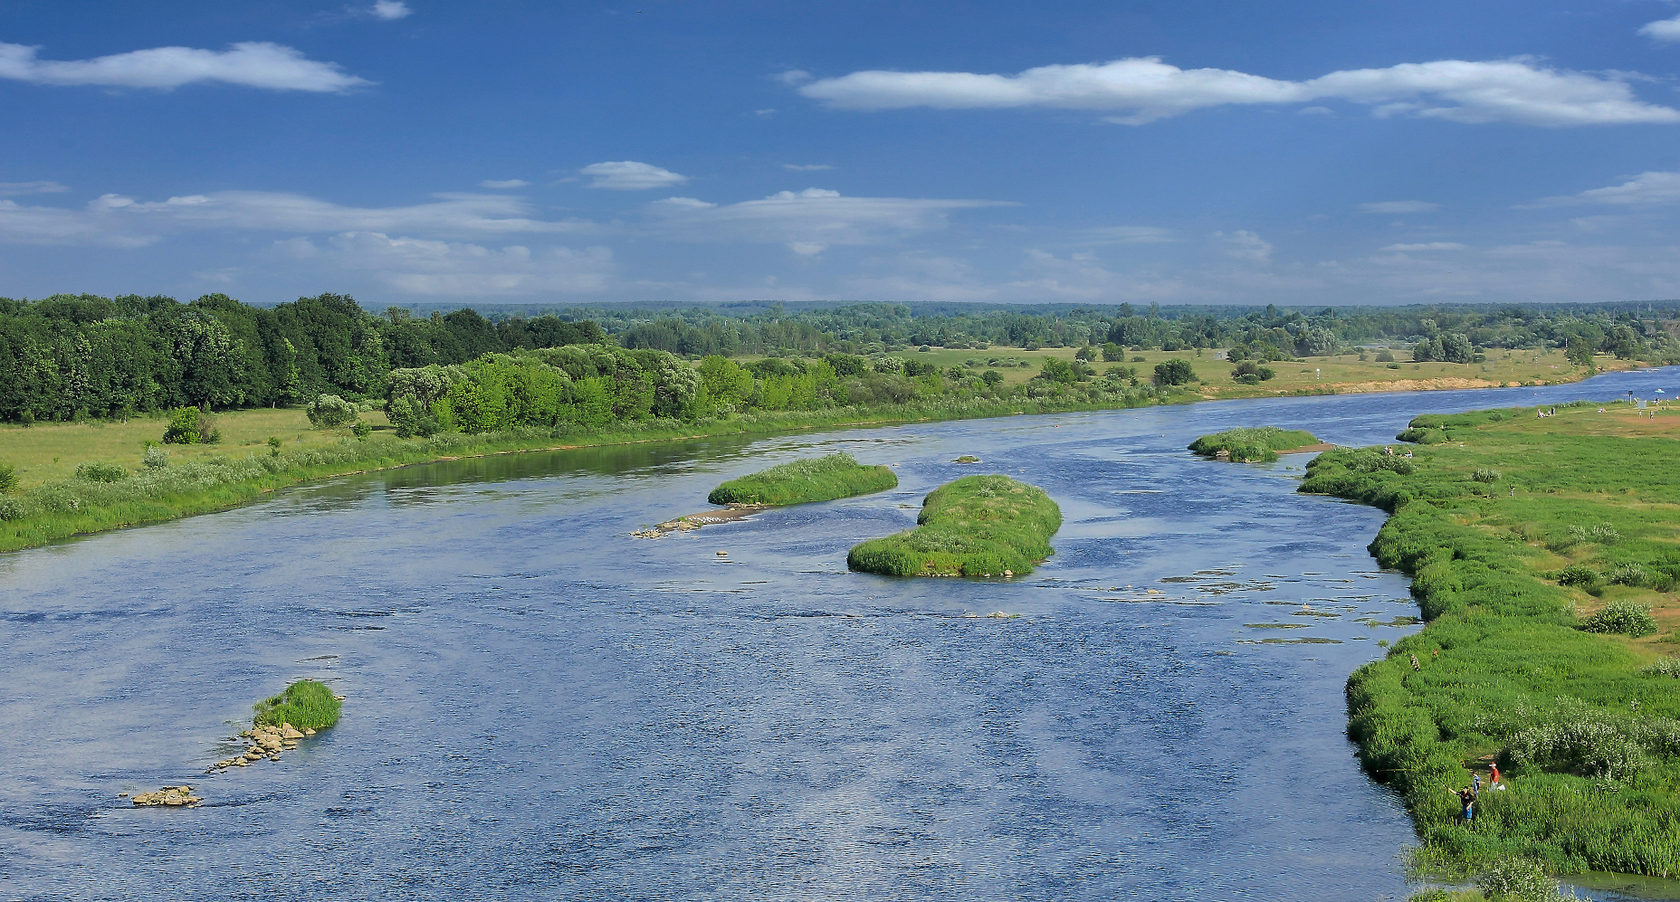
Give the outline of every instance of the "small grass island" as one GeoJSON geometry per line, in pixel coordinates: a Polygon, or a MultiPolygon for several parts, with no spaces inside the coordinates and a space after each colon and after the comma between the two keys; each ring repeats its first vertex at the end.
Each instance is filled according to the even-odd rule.
{"type": "Polygon", "coordinates": [[[821,457],[789,462],[722,483],[709,494],[708,501],[714,504],[744,504],[770,506],[782,506],[831,500],[876,492],[897,487],[897,476],[885,465],[861,465],[849,454],[837,453],[821,457]]]}
{"type": "Polygon", "coordinates": [[[1200,456],[1216,459],[1227,459],[1234,462],[1275,462],[1281,453],[1322,445],[1322,441],[1309,432],[1300,430],[1287,430],[1277,427],[1265,426],[1261,427],[1240,427],[1202,436],[1189,445],[1188,449],[1200,456]]]}
{"type": "Polygon", "coordinates": [[[935,489],[926,498],[915,529],[858,544],[847,555],[850,570],[897,576],[929,576],[1002,577],[1023,575],[1054,552],[1047,541],[1061,527],[1060,507],[1041,489],[997,474],[964,477],[935,489]]]}

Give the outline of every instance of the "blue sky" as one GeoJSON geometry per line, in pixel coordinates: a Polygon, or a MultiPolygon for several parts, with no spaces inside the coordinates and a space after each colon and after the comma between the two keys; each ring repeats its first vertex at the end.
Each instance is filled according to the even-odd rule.
{"type": "Polygon", "coordinates": [[[194,3],[9,0],[0,7],[0,115],[10,137],[0,158],[0,296],[38,297],[57,292],[225,294],[260,303],[337,290],[378,309],[390,303],[789,299],[1328,304],[1680,298],[1680,3],[1669,0],[1486,2],[1061,2],[725,2],[539,3],[508,0],[194,3]]]}

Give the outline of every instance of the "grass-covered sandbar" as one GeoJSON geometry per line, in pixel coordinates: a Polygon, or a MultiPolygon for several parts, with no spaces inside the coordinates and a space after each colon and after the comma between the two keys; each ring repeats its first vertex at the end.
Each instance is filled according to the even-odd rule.
{"type": "Polygon", "coordinates": [[[1321,440],[1309,432],[1302,430],[1288,430],[1273,426],[1239,427],[1199,437],[1187,449],[1200,456],[1236,462],[1269,462],[1277,460],[1281,453],[1315,449],[1323,445],[1321,440]]]}
{"type": "Polygon", "coordinates": [[[1620,402],[1417,417],[1407,433],[1432,437],[1406,457],[1383,449],[1334,449],[1313,460],[1300,490],[1375,504],[1392,514],[1369,547],[1381,564],[1408,572],[1427,626],[1353,674],[1348,683],[1349,729],[1366,770],[1401,794],[1423,841],[1419,862],[1469,873],[1528,859],[1555,873],[1606,871],[1669,877],[1680,874],[1680,604],[1680,469],[1672,464],[1680,433],[1680,411],[1620,402]],[[1509,789],[1482,792],[1468,824],[1447,789],[1466,786],[1496,762],[1509,789]]]}
{"type": "Polygon", "coordinates": [[[894,576],[943,576],[994,577],[1023,575],[1053,553],[1048,540],[1061,526],[1060,509],[1042,489],[999,475],[978,475],[959,479],[933,490],[926,498],[916,528],[854,546],[848,554],[849,569],[894,576]]]}
{"type": "Polygon", "coordinates": [[[844,452],[821,457],[792,461],[724,482],[711,491],[708,498],[709,503],[782,506],[831,500],[876,492],[896,487],[899,481],[891,469],[883,465],[863,465],[844,452]]]}

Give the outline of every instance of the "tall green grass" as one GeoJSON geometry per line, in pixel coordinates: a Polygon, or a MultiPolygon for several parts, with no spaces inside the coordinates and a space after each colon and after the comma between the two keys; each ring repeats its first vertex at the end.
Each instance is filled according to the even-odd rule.
{"type": "Polygon", "coordinates": [[[1674,523],[1680,504],[1680,468],[1654,465],[1671,455],[1674,441],[1664,435],[1639,435],[1611,414],[1559,405],[1559,416],[1537,419],[1532,410],[1418,417],[1411,427],[1444,434],[1449,441],[1417,448],[1415,461],[1366,450],[1329,451],[1311,463],[1300,490],[1364,501],[1392,512],[1369,549],[1381,564],[1408,572],[1427,628],[1395,644],[1387,658],[1361,667],[1348,681],[1349,731],[1369,772],[1402,794],[1430,857],[1471,870],[1514,855],[1534,859],[1563,874],[1598,869],[1668,877],[1680,874],[1680,699],[1656,658],[1677,641],[1674,633],[1645,640],[1588,632],[1618,615],[1595,619],[1580,612],[1601,604],[1675,606],[1670,579],[1680,568],[1674,523]],[[1457,821],[1457,803],[1443,789],[1469,783],[1469,764],[1491,758],[1499,761],[1511,789],[1483,794],[1472,826],[1457,821]],[[1609,572],[1616,567],[1638,585],[1600,584],[1603,600],[1556,579],[1567,571],[1609,572]],[[1494,481],[1477,474],[1497,469],[1494,481]]]}
{"type": "Polygon", "coordinates": [[[1060,508],[1040,489],[999,475],[964,476],[929,493],[915,529],[858,544],[848,554],[849,569],[895,576],[952,576],[983,577],[1026,574],[1053,552],[1047,540],[1061,527],[1060,508]]]}
{"type": "Polygon", "coordinates": [[[778,506],[831,500],[885,490],[898,486],[897,476],[887,467],[880,465],[867,466],[860,464],[848,454],[837,453],[822,457],[793,461],[722,483],[709,494],[708,501],[714,504],[756,504],[778,506]]]}
{"type": "Polygon", "coordinates": [[[276,726],[287,723],[299,730],[319,730],[334,726],[341,715],[342,703],[324,683],[306,679],[289,684],[280,694],[258,702],[255,706],[254,724],[276,726]]]}
{"type": "Polygon", "coordinates": [[[1262,427],[1239,427],[1199,437],[1188,446],[1189,450],[1201,456],[1211,458],[1216,457],[1221,451],[1226,452],[1230,460],[1240,462],[1270,462],[1278,459],[1280,451],[1288,451],[1317,444],[1321,441],[1309,432],[1300,430],[1285,430],[1279,427],[1266,426],[1262,427]]]}

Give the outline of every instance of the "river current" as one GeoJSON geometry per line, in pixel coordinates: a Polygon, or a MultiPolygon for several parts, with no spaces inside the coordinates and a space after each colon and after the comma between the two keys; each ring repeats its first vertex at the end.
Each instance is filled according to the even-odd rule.
{"type": "Polygon", "coordinates": [[[1680,372],[1669,368],[1541,388],[1259,400],[511,456],[431,465],[302,487],[240,509],[0,557],[0,899],[424,899],[1063,900],[1402,899],[1407,890],[1397,856],[1414,837],[1399,801],[1360,771],[1344,731],[1347,674],[1416,626],[1404,576],[1378,569],[1364,548],[1384,519],[1380,510],[1293,493],[1303,456],[1264,466],[1205,463],[1183,449],[1195,436],[1241,424],[1303,427],[1336,444],[1386,443],[1417,413],[1680,391],[1680,372]],[[1065,515],[1053,558],[1015,581],[893,580],[846,572],[849,546],[911,525],[925,492],[960,475],[1000,472],[1046,488],[1065,515]],[[889,493],[780,510],[655,540],[631,531],[701,509],[716,482],[780,462],[836,450],[895,468],[901,485],[889,493]],[[205,776],[258,699],[303,676],[327,680],[347,699],[342,723],[277,761],[205,776]],[[187,782],[207,800],[195,810],[134,809],[116,795],[187,782]]]}

